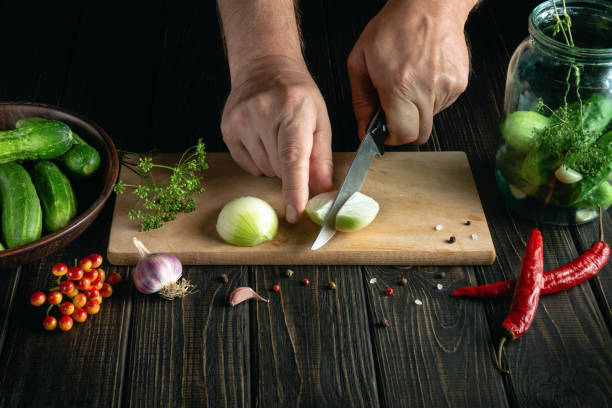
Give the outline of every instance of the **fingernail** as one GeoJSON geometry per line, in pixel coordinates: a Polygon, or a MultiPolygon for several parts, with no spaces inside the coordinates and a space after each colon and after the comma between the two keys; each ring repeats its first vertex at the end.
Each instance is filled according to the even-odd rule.
{"type": "Polygon", "coordinates": [[[297,212],[296,208],[292,205],[287,205],[286,208],[286,218],[288,222],[293,223],[297,222],[297,212]]]}

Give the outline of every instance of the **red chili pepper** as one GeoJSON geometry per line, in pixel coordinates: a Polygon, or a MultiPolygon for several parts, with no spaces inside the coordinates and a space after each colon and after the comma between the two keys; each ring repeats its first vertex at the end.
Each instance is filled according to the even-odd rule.
{"type": "MultiPolygon", "coordinates": [[[[571,262],[558,268],[544,272],[544,285],[540,295],[546,295],[556,293],[568,289],[581,283],[596,275],[608,262],[610,254],[610,248],[605,242],[596,241],[593,246],[571,262]]],[[[460,288],[451,293],[451,296],[464,296],[486,298],[508,297],[512,295],[515,287],[516,280],[507,280],[479,286],[468,286],[460,288]]]]}
{"type": "MultiPolygon", "coordinates": [[[[568,289],[581,283],[596,275],[608,262],[610,255],[610,247],[603,240],[603,231],[601,217],[600,220],[600,241],[595,242],[592,247],[571,262],[558,268],[544,272],[544,285],[540,295],[547,295],[568,289]]],[[[516,280],[509,280],[478,286],[468,286],[460,288],[451,293],[451,296],[463,296],[487,298],[505,297],[513,294],[515,284],[516,280]]]]}
{"type": "Polygon", "coordinates": [[[543,281],[543,245],[541,233],[535,228],[532,232],[524,252],[521,268],[516,282],[513,300],[509,312],[502,325],[505,329],[506,333],[500,340],[497,353],[497,362],[499,369],[509,374],[509,371],[502,368],[501,361],[501,355],[504,345],[507,340],[514,340],[523,335],[527,330],[531,324],[536,313],[543,281]]]}

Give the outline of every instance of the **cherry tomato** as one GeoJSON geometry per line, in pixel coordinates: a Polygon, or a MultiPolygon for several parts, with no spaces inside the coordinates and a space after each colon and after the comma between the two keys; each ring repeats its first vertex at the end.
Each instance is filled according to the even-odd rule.
{"type": "Polygon", "coordinates": [[[91,289],[88,289],[83,292],[85,295],[87,299],[93,299],[99,296],[99,292],[98,290],[94,288],[89,288],[91,289]]]}
{"type": "Polygon", "coordinates": [[[280,289],[280,285],[276,284],[273,287],[273,291],[278,292],[280,289]]]}
{"type": "Polygon", "coordinates": [[[70,298],[73,298],[80,293],[78,289],[76,288],[74,288],[71,292],[66,295],[70,298]]]}
{"type": "Polygon", "coordinates": [[[68,271],[68,267],[63,263],[56,263],[52,268],[52,274],[56,276],[61,276],[65,275],[68,271]]]}
{"type": "Polygon", "coordinates": [[[106,275],[104,270],[99,268],[97,269],[98,273],[98,277],[103,283],[106,279],[106,275]]]}
{"type": "Polygon", "coordinates": [[[30,298],[30,303],[34,306],[40,306],[44,304],[46,300],[46,296],[44,292],[39,291],[34,293],[33,293],[30,298]]]}
{"type": "Polygon", "coordinates": [[[387,289],[386,287],[385,294],[389,296],[394,294],[394,292],[393,288],[389,287],[387,289]]]}
{"type": "Polygon", "coordinates": [[[53,316],[46,316],[43,320],[43,326],[45,330],[52,331],[56,329],[58,323],[55,317],[53,316]]]}
{"type": "Polygon", "coordinates": [[[92,315],[98,313],[100,309],[100,304],[95,300],[88,300],[84,308],[88,315],[92,315]]]}
{"type": "Polygon", "coordinates": [[[63,302],[59,307],[59,310],[61,314],[65,315],[69,315],[73,314],[75,308],[72,302],[65,301],[67,302],[63,302]]]}
{"type": "Polygon", "coordinates": [[[88,256],[88,257],[92,262],[92,268],[97,268],[101,265],[103,261],[103,257],[99,254],[95,253],[88,256]]]}
{"type": "Polygon", "coordinates": [[[59,319],[59,326],[60,330],[64,331],[68,331],[72,329],[73,325],[73,320],[71,316],[65,315],[59,319]]]}
{"type": "Polygon", "coordinates": [[[90,289],[91,289],[91,280],[86,277],[84,277],[78,281],[78,288],[83,291],[90,289]]]}
{"type": "Polygon", "coordinates": [[[78,322],[81,323],[86,321],[88,316],[87,312],[83,309],[81,308],[77,308],[73,311],[75,312],[72,314],[73,319],[78,322]]]}
{"type": "Polygon", "coordinates": [[[91,286],[99,290],[101,290],[104,284],[99,278],[93,281],[92,282],[91,286]]]}
{"type": "Polygon", "coordinates": [[[78,293],[73,299],[73,304],[74,304],[76,308],[80,308],[84,307],[87,302],[87,298],[86,297],[83,293],[78,293]]]}
{"type": "Polygon", "coordinates": [[[98,278],[98,271],[95,269],[90,269],[89,271],[85,272],[84,277],[84,278],[88,278],[92,282],[98,278]]]}
{"type": "Polygon", "coordinates": [[[54,305],[59,305],[61,302],[63,298],[62,294],[58,291],[50,291],[47,297],[49,304],[54,305]]]}
{"type": "Polygon", "coordinates": [[[120,274],[115,272],[116,273],[112,273],[108,278],[107,281],[109,284],[114,286],[116,284],[120,282],[122,278],[120,274]]]}
{"type": "Polygon", "coordinates": [[[93,262],[87,257],[83,257],[85,258],[80,259],[78,265],[82,270],[86,272],[90,270],[92,268],[93,262]]]}
{"type": "Polygon", "coordinates": [[[99,291],[101,296],[105,298],[107,298],[111,296],[113,291],[113,289],[111,285],[107,283],[104,283],[102,287],[99,291]]]}
{"type": "Polygon", "coordinates": [[[306,278],[305,277],[302,281],[302,284],[306,286],[310,286],[308,285],[310,284],[308,279],[306,278]]]}
{"type": "Polygon", "coordinates": [[[93,300],[97,301],[99,305],[100,304],[101,305],[103,301],[103,297],[100,295],[98,295],[98,296],[92,299],[93,300]]]}
{"type": "Polygon", "coordinates": [[[74,283],[70,280],[65,280],[61,282],[59,286],[61,293],[68,295],[75,289],[75,287],[74,283]]]}
{"type": "Polygon", "coordinates": [[[71,280],[76,281],[82,279],[84,274],[83,270],[79,267],[74,266],[76,267],[70,267],[67,273],[67,277],[71,280]]]}

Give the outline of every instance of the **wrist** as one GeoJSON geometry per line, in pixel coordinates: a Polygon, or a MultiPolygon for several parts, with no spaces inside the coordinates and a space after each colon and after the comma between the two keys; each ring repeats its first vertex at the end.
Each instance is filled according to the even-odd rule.
{"type": "Polygon", "coordinates": [[[284,54],[264,54],[250,58],[241,58],[239,63],[233,64],[233,70],[230,62],[231,87],[235,89],[244,83],[252,79],[261,80],[265,80],[265,78],[270,78],[285,72],[302,73],[310,76],[310,74],[301,53],[295,54],[286,53],[284,54]]]}
{"type": "Polygon", "coordinates": [[[458,27],[462,30],[472,9],[478,4],[480,0],[428,0],[425,2],[422,0],[388,0],[386,7],[391,7],[397,10],[401,15],[408,16],[416,11],[428,15],[437,20],[449,23],[453,26],[458,27]]]}

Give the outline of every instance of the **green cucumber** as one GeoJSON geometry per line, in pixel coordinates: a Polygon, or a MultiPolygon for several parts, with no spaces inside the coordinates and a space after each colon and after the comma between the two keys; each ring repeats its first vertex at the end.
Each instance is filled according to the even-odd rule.
{"type": "Polygon", "coordinates": [[[69,127],[62,122],[54,121],[47,121],[35,125],[9,131],[0,132],[0,164],[20,160],[51,159],[59,157],[68,151],[73,143],[73,136],[69,127]]]}
{"type": "Polygon", "coordinates": [[[521,176],[531,185],[539,186],[547,183],[553,178],[553,172],[557,166],[557,160],[546,152],[536,150],[527,155],[521,166],[521,176]]]}
{"type": "Polygon", "coordinates": [[[550,123],[550,118],[533,111],[517,111],[508,115],[502,123],[500,127],[502,137],[508,144],[517,150],[523,152],[528,152],[533,148],[537,132],[547,127],[550,123]]]}
{"type": "Polygon", "coordinates": [[[0,165],[0,198],[2,205],[2,231],[7,248],[12,248],[27,244],[40,238],[42,230],[42,209],[33,183],[27,171],[19,164],[13,162],[0,165]]]}
{"type": "MultiPolygon", "coordinates": [[[[582,127],[588,132],[595,134],[599,134],[605,129],[612,118],[612,99],[603,96],[599,94],[594,94],[582,103],[582,127]]],[[[572,111],[572,119],[576,124],[580,124],[580,105],[574,102],[571,107],[572,111]]]]}
{"type": "Polygon", "coordinates": [[[76,197],[68,179],[53,162],[43,160],[37,162],[32,168],[30,173],[42,205],[44,227],[46,231],[53,232],[67,226],[77,213],[77,208],[76,197]]]}
{"type": "MultiPolygon", "coordinates": [[[[67,171],[73,176],[77,178],[86,178],[94,174],[98,169],[100,165],[100,156],[97,150],[87,143],[79,136],[73,132],[74,143],[72,148],[59,159],[67,171]]],[[[47,120],[39,117],[31,117],[19,120],[16,124],[16,128],[20,128],[36,125],[47,120]]]]}

